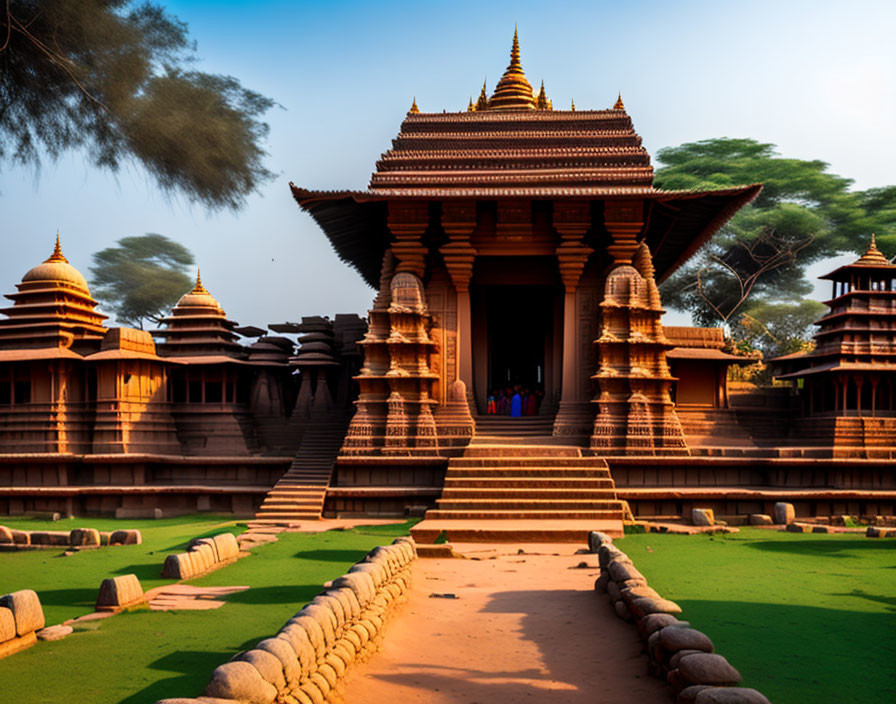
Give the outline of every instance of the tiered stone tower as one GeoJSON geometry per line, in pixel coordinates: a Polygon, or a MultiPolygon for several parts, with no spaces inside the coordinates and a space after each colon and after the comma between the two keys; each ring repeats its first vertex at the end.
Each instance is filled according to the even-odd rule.
{"type": "Polygon", "coordinates": [[[804,415],[795,428],[795,442],[830,445],[844,454],[865,454],[883,446],[892,447],[892,435],[896,430],[896,268],[878,248],[873,236],[869,248],[859,259],[822,277],[832,282],[832,298],[826,302],[830,311],[816,323],[815,349],[809,352],[792,354],[771,360],[773,367],[782,372],[777,378],[792,381],[802,400],[804,415]]]}
{"type": "Polygon", "coordinates": [[[648,246],[642,243],[636,247],[633,264],[623,263],[624,253],[619,252],[616,264],[606,279],[604,299],[601,303],[601,335],[594,343],[597,347],[598,371],[592,378],[597,382],[598,394],[594,400],[599,408],[589,446],[599,455],[617,454],[638,455],[669,454],[688,454],[684,437],[670,394],[673,379],[664,353],[672,347],[665,338],[660,320],[663,313],[648,246]]]}

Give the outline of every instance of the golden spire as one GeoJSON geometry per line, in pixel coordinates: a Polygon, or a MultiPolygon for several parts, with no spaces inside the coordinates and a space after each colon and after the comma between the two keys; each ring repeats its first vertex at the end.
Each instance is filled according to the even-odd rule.
{"type": "Polygon", "coordinates": [[[542,79],[540,90],[538,95],[536,98],[536,108],[543,110],[551,110],[552,106],[551,101],[547,98],[544,86],[544,83],[542,79]]]}
{"type": "Polygon", "coordinates": [[[502,77],[499,81],[493,94],[488,104],[488,109],[534,109],[536,105],[531,85],[526,78],[521,66],[518,33],[515,26],[510,62],[502,77]]]}
{"type": "Polygon", "coordinates": [[[854,263],[858,264],[869,265],[886,265],[890,264],[889,260],[886,257],[876,246],[876,238],[875,234],[872,234],[869,249],[854,263]]]}
{"type": "Polygon", "coordinates": [[[68,263],[68,261],[62,253],[60,243],[60,236],[58,228],[57,231],[55,245],[53,252],[49,258],[44,263],[57,262],[61,262],[68,263]]]}
{"type": "Polygon", "coordinates": [[[200,269],[197,269],[197,274],[196,283],[194,287],[190,293],[201,294],[210,294],[204,287],[201,281],[201,274],[200,269]]]}
{"type": "Polygon", "coordinates": [[[412,105],[409,111],[409,114],[419,114],[419,110],[417,106],[415,96],[412,101],[412,105]]]}
{"type": "Polygon", "coordinates": [[[487,109],[489,103],[487,94],[486,90],[487,78],[486,78],[483,83],[482,89],[478,99],[475,105],[475,109],[478,111],[487,109]]]}
{"type": "Polygon", "coordinates": [[[572,99],[571,102],[571,111],[576,111],[576,107],[574,101],[574,99],[572,99]]]}
{"type": "Polygon", "coordinates": [[[467,112],[472,112],[476,109],[473,103],[472,98],[470,95],[468,106],[467,108],[467,112]]]}
{"type": "Polygon", "coordinates": [[[617,100],[613,106],[613,110],[620,110],[624,111],[625,107],[621,97],[621,92],[620,90],[617,100]]]}

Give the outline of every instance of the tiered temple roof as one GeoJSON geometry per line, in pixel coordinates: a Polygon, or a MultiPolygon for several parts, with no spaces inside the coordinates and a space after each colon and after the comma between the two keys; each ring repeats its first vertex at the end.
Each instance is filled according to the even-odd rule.
{"type": "Polygon", "coordinates": [[[778,378],[795,378],[822,373],[846,371],[889,372],[896,371],[896,267],[879,251],[873,236],[869,248],[860,258],[821,277],[834,282],[834,296],[826,303],[831,310],[815,323],[820,327],[815,336],[816,348],[810,352],[786,355],[770,361],[787,372],[778,378]]]}
{"type": "Polygon", "coordinates": [[[191,357],[198,361],[230,361],[244,357],[245,349],[235,341],[237,335],[234,331],[236,323],[228,319],[217,301],[202,284],[201,277],[197,273],[197,281],[193,289],[182,297],[172,311],[170,316],[162,320],[165,326],[152,334],[167,338],[166,342],[157,346],[161,356],[191,357]]]}
{"type": "Polygon", "coordinates": [[[97,347],[107,331],[102,322],[108,317],[96,312],[97,301],[92,298],[85,277],[62,255],[58,232],[54,251],[47,260],[27,272],[17,286],[18,292],[5,295],[15,304],[0,311],[9,317],[0,320],[0,348],[54,348],[67,351],[58,355],[66,356],[73,344],[84,341],[91,342],[97,347]]]}
{"type": "Polygon", "coordinates": [[[757,195],[762,186],[752,185],[717,191],[664,191],[653,188],[653,167],[620,97],[612,109],[553,111],[544,95],[535,97],[522,69],[515,35],[510,64],[492,96],[485,101],[485,88],[478,102],[461,112],[422,113],[413,105],[390,149],[382,155],[366,191],[313,192],[290,184],[295,200],[319,222],[340,257],[355,267],[372,287],[377,284],[382,256],[389,242],[385,203],[389,201],[502,200],[634,200],[645,201],[647,230],[644,234],[653,255],[658,280],[662,281],[687,259],[741,207],[757,195]]]}

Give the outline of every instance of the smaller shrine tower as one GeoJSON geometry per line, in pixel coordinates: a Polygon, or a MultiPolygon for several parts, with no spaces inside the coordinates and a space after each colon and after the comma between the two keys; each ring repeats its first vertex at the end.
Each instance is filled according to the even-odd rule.
{"type": "Polygon", "coordinates": [[[891,423],[896,428],[896,266],[883,255],[872,236],[870,247],[858,260],[821,277],[832,282],[832,298],[825,302],[830,311],[816,323],[820,328],[815,335],[816,348],[808,353],[797,353],[776,358],[770,362],[780,373],[777,378],[792,381],[802,399],[804,419],[794,433],[810,444],[818,441],[847,446],[873,446],[891,423]]]}

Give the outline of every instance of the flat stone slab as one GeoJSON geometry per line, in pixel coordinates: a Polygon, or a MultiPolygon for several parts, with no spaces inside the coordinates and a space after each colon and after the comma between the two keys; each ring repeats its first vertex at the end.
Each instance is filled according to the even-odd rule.
{"type": "Polygon", "coordinates": [[[66,625],[57,625],[44,628],[36,632],[37,640],[46,641],[53,641],[60,640],[73,633],[73,627],[66,625]]]}
{"type": "Polygon", "coordinates": [[[539,519],[520,520],[512,519],[492,520],[436,519],[422,521],[411,529],[411,534],[418,543],[433,543],[442,532],[453,542],[524,543],[577,543],[587,545],[588,534],[592,531],[599,531],[614,537],[621,537],[623,533],[623,524],[621,520],[559,520],[539,519]]]}
{"type": "Polygon", "coordinates": [[[183,584],[173,584],[161,588],[153,593],[149,601],[149,608],[154,611],[183,610],[213,610],[222,607],[226,602],[219,599],[219,597],[242,591],[248,590],[250,586],[202,587],[183,584]]]}

